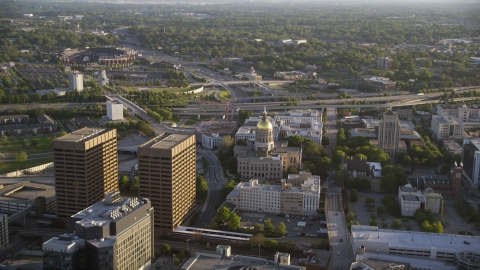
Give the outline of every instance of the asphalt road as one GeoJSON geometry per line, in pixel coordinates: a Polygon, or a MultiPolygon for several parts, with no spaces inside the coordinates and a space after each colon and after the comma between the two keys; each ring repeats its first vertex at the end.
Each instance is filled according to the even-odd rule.
{"type": "Polygon", "coordinates": [[[205,157],[208,163],[208,173],[206,178],[207,184],[209,188],[209,193],[208,197],[206,201],[206,205],[201,213],[199,218],[196,224],[197,227],[205,227],[209,224],[216,214],[215,204],[218,202],[220,190],[226,182],[223,173],[222,168],[220,163],[214,154],[210,151],[197,149],[197,154],[205,157]]]}

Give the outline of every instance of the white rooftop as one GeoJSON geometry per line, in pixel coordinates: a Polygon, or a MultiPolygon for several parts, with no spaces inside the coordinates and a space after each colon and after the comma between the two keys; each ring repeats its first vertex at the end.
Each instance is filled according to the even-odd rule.
{"type": "Polygon", "coordinates": [[[389,247],[402,248],[413,248],[419,250],[430,250],[435,247],[437,253],[442,252],[457,253],[467,251],[480,251],[480,236],[470,236],[430,233],[393,230],[389,230],[379,229],[375,226],[370,226],[352,225],[352,235],[354,240],[365,240],[370,242],[383,243],[388,242],[389,247]],[[364,238],[368,235],[368,239],[364,238]],[[467,241],[470,244],[466,244],[467,241]]]}

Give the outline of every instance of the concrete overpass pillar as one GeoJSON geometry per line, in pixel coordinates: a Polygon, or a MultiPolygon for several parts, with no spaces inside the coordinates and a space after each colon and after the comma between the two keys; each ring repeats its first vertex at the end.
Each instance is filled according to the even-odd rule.
{"type": "Polygon", "coordinates": [[[360,112],[360,107],[358,107],[358,112],[360,112]]]}
{"type": "Polygon", "coordinates": [[[23,217],[23,226],[26,227],[26,213],[23,217]]]}

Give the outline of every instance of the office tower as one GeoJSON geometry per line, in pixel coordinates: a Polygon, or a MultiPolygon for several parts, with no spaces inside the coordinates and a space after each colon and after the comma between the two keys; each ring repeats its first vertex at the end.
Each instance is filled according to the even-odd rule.
{"type": "Polygon", "coordinates": [[[154,257],[153,224],[153,209],[148,199],[130,198],[122,198],[117,190],[105,195],[105,199],[81,211],[70,218],[70,227],[74,234],[66,234],[51,239],[42,244],[43,256],[43,269],[145,269],[149,268],[154,257]]]}
{"type": "Polygon", "coordinates": [[[462,163],[459,165],[463,166],[463,175],[467,181],[475,188],[478,188],[479,184],[480,172],[480,139],[464,139],[463,150],[462,163]]]}
{"type": "Polygon", "coordinates": [[[83,74],[82,74],[77,71],[71,71],[73,72],[69,72],[68,76],[69,80],[69,90],[76,90],[80,92],[84,90],[83,83],[83,74]]]}
{"type": "Polygon", "coordinates": [[[117,101],[107,101],[106,103],[107,117],[111,120],[113,121],[118,120],[123,120],[123,104],[117,101]]]}
{"type": "Polygon", "coordinates": [[[395,158],[395,155],[398,151],[400,142],[399,138],[400,134],[400,123],[397,114],[390,110],[383,114],[380,124],[378,135],[378,147],[385,151],[389,155],[392,160],[395,158]]]}
{"type": "Polygon", "coordinates": [[[57,214],[59,218],[68,218],[72,215],[101,200],[105,194],[111,191],[118,190],[118,163],[116,129],[83,128],[62,137],[55,139],[53,143],[57,205],[57,214]]]}
{"type": "Polygon", "coordinates": [[[138,149],[139,193],[140,197],[150,199],[155,210],[155,223],[154,227],[156,235],[170,233],[177,227],[183,225],[188,225],[195,211],[196,181],[196,159],[195,134],[178,134],[164,133],[142,145],[138,149]]]}

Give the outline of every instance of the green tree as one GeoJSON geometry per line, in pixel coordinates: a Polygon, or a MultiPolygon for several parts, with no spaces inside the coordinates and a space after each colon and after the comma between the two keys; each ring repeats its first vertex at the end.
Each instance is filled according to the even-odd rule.
{"type": "Polygon", "coordinates": [[[343,157],[345,156],[345,152],[339,150],[335,150],[332,156],[332,164],[337,167],[338,166],[342,163],[343,157]]]}
{"type": "Polygon", "coordinates": [[[170,254],[172,250],[170,246],[168,244],[164,244],[162,245],[160,250],[162,254],[170,254]]]}
{"type": "Polygon", "coordinates": [[[15,154],[15,162],[20,163],[27,161],[28,157],[26,153],[22,151],[22,152],[15,154]]]}
{"type": "Polygon", "coordinates": [[[264,230],[266,234],[272,234],[274,231],[274,227],[270,218],[269,218],[265,221],[264,226],[264,230]]]}
{"type": "Polygon", "coordinates": [[[350,199],[352,202],[356,202],[358,199],[358,193],[356,189],[352,189],[350,192],[350,199]]]}
{"type": "Polygon", "coordinates": [[[263,245],[265,241],[265,237],[264,235],[260,233],[255,233],[250,239],[250,245],[256,247],[254,246],[258,246],[258,244],[263,245]]]}
{"type": "Polygon", "coordinates": [[[393,220],[391,224],[391,228],[397,230],[401,228],[402,227],[402,223],[401,220],[396,219],[394,220],[393,220]]]}
{"type": "Polygon", "coordinates": [[[329,136],[324,136],[326,135],[322,136],[321,144],[325,147],[327,147],[329,145],[330,141],[328,137],[329,136]]]}
{"type": "Polygon", "coordinates": [[[382,206],[377,207],[377,214],[382,215],[387,213],[387,211],[385,207],[386,206],[380,205],[382,206]]]}
{"type": "Polygon", "coordinates": [[[180,263],[179,258],[175,257],[174,256],[173,262],[175,266],[178,266],[180,263]]]}
{"type": "Polygon", "coordinates": [[[30,146],[34,147],[38,145],[39,143],[39,139],[35,138],[32,138],[30,142],[30,146]]]}
{"type": "Polygon", "coordinates": [[[304,142],[304,138],[300,136],[296,135],[292,136],[289,136],[287,139],[289,148],[290,147],[300,147],[303,142],[304,142]]]}
{"type": "Polygon", "coordinates": [[[275,240],[271,239],[264,241],[264,248],[269,250],[276,251],[277,251],[279,247],[279,243],[275,240]]]}
{"type": "Polygon", "coordinates": [[[208,194],[208,185],[207,183],[201,175],[198,175],[196,181],[196,195],[197,199],[204,200],[207,198],[208,194]]]}
{"type": "Polygon", "coordinates": [[[277,235],[282,236],[286,235],[287,231],[286,230],[286,225],[282,222],[280,222],[276,227],[275,231],[277,235]]]}
{"type": "Polygon", "coordinates": [[[219,209],[217,214],[216,217],[217,221],[222,223],[226,222],[229,218],[231,213],[227,207],[223,206],[223,207],[219,209]]]}
{"type": "Polygon", "coordinates": [[[242,126],[244,124],[245,120],[253,116],[253,113],[250,111],[239,110],[238,115],[238,126],[242,126]]]}
{"type": "Polygon", "coordinates": [[[231,230],[235,230],[239,228],[240,224],[240,219],[236,213],[232,213],[229,215],[228,222],[228,228],[231,230]]]}
{"type": "Polygon", "coordinates": [[[129,190],[130,186],[130,183],[127,175],[122,175],[119,180],[119,188],[121,192],[125,192],[125,191],[129,190]]]}
{"type": "Polygon", "coordinates": [[[392,165],[388,165],[382,168],[382,177],[380,183],[380,185],[382,189],[385,193],[394,193],[398,191],[399,186],[402,186],[408,183],[407,179],[407,175],[402,169],[398,167],[393,167],[392,165]]]}
{"type": "Polygon", "coordinates": [[[263,225],[259,223],[256,223],[254,226],[254,231],[258,233],[259,232],[263,231],[263,225]]]}
{"type": "Polygon", "coordinates": [[[132,183],[130,187],[130,191],[135,192],[135,193],[138,192],[139,186],[139,180],[138,176],[134,176],[133,182],[132,183]]]}
{"type": "Polygon", "coordinates": [[[236,143],[236,145],[245,146],[247,146],[247,141],[243,139],[238,139],[236,143]]]}

